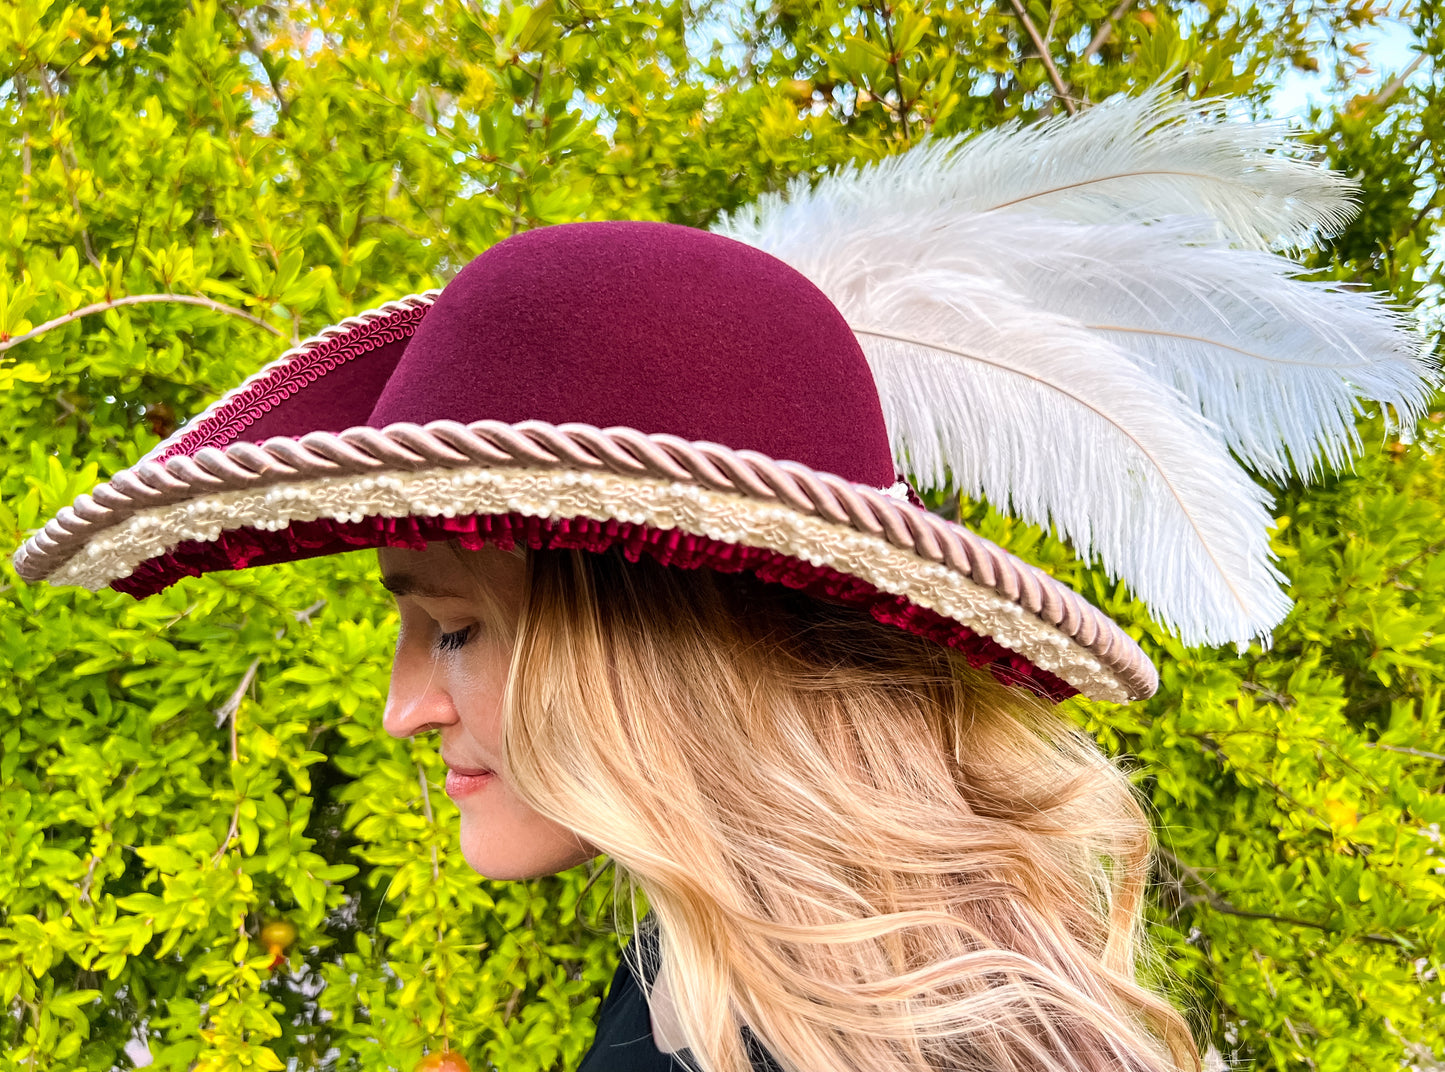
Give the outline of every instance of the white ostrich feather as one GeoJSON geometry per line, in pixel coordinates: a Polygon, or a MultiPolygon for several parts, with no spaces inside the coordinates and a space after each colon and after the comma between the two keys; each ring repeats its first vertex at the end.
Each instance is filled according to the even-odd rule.
{"type": "Polygon", "coordinates": [[[951,484],[1027,519],[1053,525],[1076,546],[1092,552],[1191,643],[1222,643],[1254,634],[1262,621],[1277,621],[1289,607],[1269,558],[1267,496],[1232,460],[1212,430],[1175,389],[1139,372],[1117,348],[1070,321],[1023,307],[1006,288],[969,287],[968,304],[939,303],[937,294],[957,287],[949,272],[920,272],[906,279],[872,279],[866,287],[822,287],[855,321],[860,342],[873,367],[891,436],[904,455],[904,464],[929,485],[951,484]],[[929,341],[942,337],[960,341],[946,350],[929,341]],[[950,420],[935,423],[932,413],[947,411],[950,420]],[[959,362],[967,362],[969,374],[958,375],[959,362]]]}
{"type": "Polygon", "coordinates": [[[1133,356],[1142,371],[1177,386],[1197,410],[1217,426],[1229,447],[1247,467],[1276,480],[1292,474],[1310,478],[1346,466],[1359,447],[1356,425],[1361,398],[1389,403],[1400,425],[1409,429],[1426,411],[1434,384],[1432,369],[1400,312],[1367,292],[1300,278],[1299,265],[1281,256],[1197,241],[1194,223],[1061,227],[1052,221],[1020,220],[1009,238],[986,216],[992,235],[967,237],[994,249],[993,270],[1033,305],[1074,319],[1133,356]]]}
{"type": "Polygon", "coordinates": [[[1174,100],[1159,86],[1137,97],[1115,96],[1073,117],[1058,117],[1026,128],[1012,123],[977,135],[933,140],[867,167],[824,176],[811,191],[807,177],[796,178],[783,195],[770,194],[722,225],[740,241],[766,218],[769,231],[788,223],[778,218],[778,203],[806,198],[825,201],[845,219],[852,210],[868,212],[884,206],[907,216],[943,209],[952,213],[1031,213],[1081,223],[1145,221],[1181,215],[1210,221],[1217,237],[1245,248],[1300,249],[1337,233],[1354,214],[1355,183],[1312,162],[1282,123],[1225,122],[1223,103],[1174,100]]]}
{"type": "Polygon", "coordinates": [[[1436,376],[1398,312],[1369,295],[1300,279],[1297,264],[1272,252],[1335,232],[1350,215],[1348,181],[1298,158],[1276,127],[1202,119],[1158,93],[1112,100],[1073,119],[924,145],[878,164],[791,186],[713,228],[780,257],[812,279],[848,319],[873,367],[895,456],[923,485],[956,487],[1031,521],[1050,525],[1130,587],[1185,643],[1240,643],[1267,635],[1289,608],[1268,544],[1269,497],[1230,455],[1270,477],[1343,465],[1358,446],[1354,422],[1360,397],[1386,402],[1410,423],[1426,404],[1436,376]]]}

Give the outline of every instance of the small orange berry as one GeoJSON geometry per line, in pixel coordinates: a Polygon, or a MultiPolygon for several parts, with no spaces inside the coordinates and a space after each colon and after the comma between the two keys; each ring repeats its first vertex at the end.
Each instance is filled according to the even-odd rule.
{"type": "Polygon", "coordinates": [[[472,1072],[468,1063],[460,1054],[453,1051],[446,1052],[435,1052],[423,1057],[414,1067],[414,1072],[472,1072]]]}
{"type": "Polygon", "coordinates": [[[287,949],[297,938],[297,929],[294,923],[284,919],[278,919],[266,923],[260,933],[261,942],[268,947],[279,947],[283,950],[287,949]]]}
{"type": "Polygon", "coordinates": [[[272,956],[272,960],[269,966],[273,970],[286,961],[285,952],[295,940],[298,932],[295,925],[286,919],[271,920],[263,926],[260,935],[261,942],[272,956]]]}

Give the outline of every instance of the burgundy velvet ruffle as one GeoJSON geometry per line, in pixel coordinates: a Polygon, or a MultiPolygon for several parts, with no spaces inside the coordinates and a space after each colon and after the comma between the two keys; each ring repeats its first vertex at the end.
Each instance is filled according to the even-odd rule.
{"type": "Polygon", "coordinates": [[[238,569],[380,546],[422,549],[430,542],[452,539],[467,550],[493,545],[506,551],[519,544],[535,549],[576,549],[598,553],[620,544],[630,562],[646,554],[663,564],[685,569],[708,568],[724,572],[750,571],[763,580],[800,590],[812,596],[868,609],[875,618],[962,652],[973,667],[987,666],[998,680],[1009,686],[1023,686],[1055,701],[1077,694],[1077,689],[1000,644],[901,596],[881,592],[868,583],[827,566],[815,566],[774,551],[731,544],[678,531],[613,520],[554,519],[508,514],[459,517],[369,517],[357,522],[322,520],[294,523],[279,532],[248,528],[225,531],[216,541],[188,541],[139,565],[130,577],[114,581],[111,587],[139,598],[152,594],[183,578],[217,570],[238,569]]]}

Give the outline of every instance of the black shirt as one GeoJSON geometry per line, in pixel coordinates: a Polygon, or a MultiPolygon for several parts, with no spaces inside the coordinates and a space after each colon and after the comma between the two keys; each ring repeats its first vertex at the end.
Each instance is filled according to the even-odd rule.
{"type": "MultiPolygon", "coordinates": [[[[658,1049],[653,1039],[650,1014],[643,987],[633,970],[629,955],[625,951],[598,1014],[596,1037],[576,1072],[695,1072],[697,1067],[688,1050],[683,1049],[674,1054],[665,1054],[658,1049]]],[[[641,951],[643,963],[649,969],[658,962],[656,927],[646,920],[633,941],[641,951]]],[[[781,1072],[779,1067],[745,1027],[743,1031],[755,1072],[781,1072]]],[[[650,986],[654,977],[649,975],[647,982],[650,986]]]]}

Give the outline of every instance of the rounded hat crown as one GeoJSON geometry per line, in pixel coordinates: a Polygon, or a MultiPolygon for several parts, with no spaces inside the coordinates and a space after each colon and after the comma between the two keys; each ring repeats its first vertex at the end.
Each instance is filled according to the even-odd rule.
{"type": "Polygon", "coordinates": [[[439,420],[570,423],[624,427],[749,450],[882,488],[896,480],[882,410],[869,366],[844,318],[814,285],[784,262],[742,243],[690,228],[646,222],[593,222],[543,228],[511,237],[472,261],[447,285],[412,337],[365,423],[374,427],[439,420]]]}

